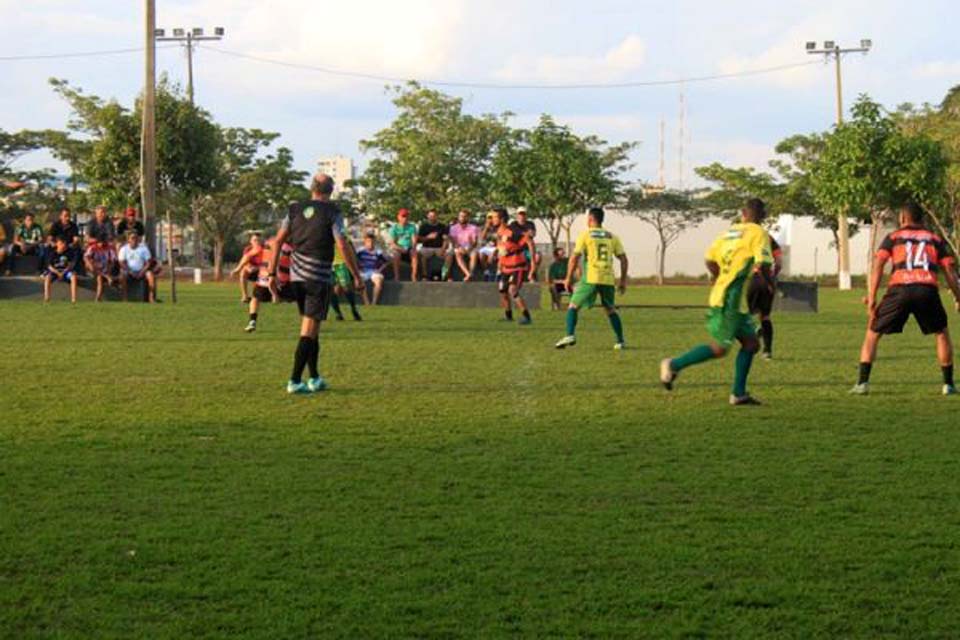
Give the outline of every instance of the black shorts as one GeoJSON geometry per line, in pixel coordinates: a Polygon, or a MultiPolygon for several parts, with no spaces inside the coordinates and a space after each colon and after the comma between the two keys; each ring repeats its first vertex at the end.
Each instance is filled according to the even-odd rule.
{"type": "MultiPolygon", "coordinates": [[[[269,288],[260,285],[256,285],[253,292],[253,297],[262,303],[271,303],[273,299],[269,288]]],[[[289,284],[279,288],[278,291],[279,300],[282,302],[292,302],[296,301],[296,296],[292,286],[289,284]]]]}
{"type": "Polygon", "coordinates": [[[400,248],[397,252],[402,262],[409,263],[412,261],[413,249],[404,249],[400,248]]]}
{"type": "Polygon", "coordinates": [[[768,316],[771,314],[774,301],[774,292],[770,291],[763,277],[755,273],[752,277],[748,287],[747,298],[748,307],[750,315],[757,315],[768,316]]]}
{"type": "Polygon", "coordinates": [[[948,326],[947,316],[937,287],[926,285],[901,285],[890,287],[878,306],[871,327],[872,331],[883,335],[902,333],[905,324],[911,314],[915,317],[924,335],[942,333],[948,326]]]}
{"type": "Polygon", "coordinates": [[[326,320],[332,292],[332,287],[330,283],[311,281],[296,281],[291,283],[300,315],[320,321],[326,320]]]}
{"type": "Polygon", "coordinates": [[[566,286],[562,283],[557,283],[553,285],[555,293],[559,294],[563,294],[568,293],[566,286]]]}
{"type": "Polygon", "coordinates": [[[507,293],[511,285],[516,286],[518,292],[522,287],[525,277],[526,271],[513,271],[505,273],[501,273],[497,275],[497,279],[498,291],[501,293],[507,293]]]}
{"type": "Polygon", "coordinates": [[[256,282],[259,278],[259,272],[258,268],[253,270],[245,273],[244,276],[245,280],[249,282],[256,282]]]}

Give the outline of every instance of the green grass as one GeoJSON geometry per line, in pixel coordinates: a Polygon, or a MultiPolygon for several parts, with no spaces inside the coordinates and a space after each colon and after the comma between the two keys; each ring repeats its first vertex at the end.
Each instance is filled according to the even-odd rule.
{"type": "MultiPolygon", "coordinates": [[[[883,342],[871,398],[849,398],[865,317],[856,295],[824,292],[821,314],[778,316],[776,361],[756,363],[750,389],[768,404],[752,410],[727,407],[732,359],[685,371],[673,396],[657,388],[658,359],[704,340],[702,313],[695,310],[625,310],[629,352],[613,353],[610,327],[597,311],[582,315],[579,346],[561,353],[550,348],[563,331],[562,314],[540,311],[529,329],[497,323],[495,311],[376,308],[363,323],[331,323],[323,329],[321,365],[334,388],[319,397],[290,398],[283,391],[295,342],[295,312],[290,306],[266,308],[256,335],[242,334],[245,316],[233,288],[183,286],[178,306],[0,303],[3,420],[0,424],[0,635],[12,638],[365,637],[621,636],[950,637],[960,628],[960,424],[957,401],[941,397],[932,341],[912,326],[903,337],[883,342]]],[[[628,302],[702,302],[704,288],[633,290],[628,302]]]]}

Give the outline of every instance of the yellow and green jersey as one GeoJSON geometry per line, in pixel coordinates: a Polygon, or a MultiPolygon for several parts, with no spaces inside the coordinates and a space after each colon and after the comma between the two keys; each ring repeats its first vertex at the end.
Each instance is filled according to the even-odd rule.
{"type": "Polygon", "coordinates": [[[625,251],[619,238],[603,228],[590,228],[579,235],[573,252],[584,259],[583,272],[585,276],[583,280],[588,284],[614,286],[616,282],[613,264],[614,258],[624,255],[625,251]]]}
{"type": "Polygon", "coordinates": [[[706,253],[706,259],[719,264],[720,272],[710,293],[709,302],[710,307],[719,307],[729,311],[743,311],[746,307],[747,285],[755,266],[773,263],[769,235],[761,226],[753,223],[736,223],[714,241],[706,253]]]}
{"type": "Polygon", "coordinates": [[[334,256],[332,262],[332,266],[345,265],[345,260],[343,255],[340,249],[339,244],[334,243],[334,256]]]}

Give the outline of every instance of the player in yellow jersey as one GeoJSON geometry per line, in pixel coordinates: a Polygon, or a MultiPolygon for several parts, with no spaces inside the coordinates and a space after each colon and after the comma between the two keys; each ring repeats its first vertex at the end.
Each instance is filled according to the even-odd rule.
{"type": "MultiPolygon", "coordinates": [[[[336,319],[341,322],[344,318],[339,303],[339,297],[342,296],[346,299],[350,306],[354,321],[362,321],[356,305],[355,282],[362,282],[357,274],[352,273],[339,248],[335,245],[332,265],[333,277],[333,292],[330,299],[330,304],[334,311],[336,319]]],[[[354,263],[356,263],[356,255],[352,243],[348,241],[346,245],[348,251],[354,252],[354,263]]]]}
{"type": "Polygon", "coordinates": [[[572,293],[566,317],[567,335],[555,344],[557,350],[576,345],[575,329],[580,308],[593,306],[598,296],[616,336],[615,350],[622,350],[625,346],[622,323],[615,304],[616,283],[613,262],[616,257],[620,264],[620,274],[619,289],[622,294],[626,289],[628,262],[622,243],[618,237],[603,228],[604,210],[596,206],[588,211],[588,229],[578,237],[574,251],[568,262],[567,275],[564,285],[567,291],[571,291],[571,280],[582,258],[584,262],[582,278],[572,293]]]}
{"type": "Polygon", "coordinates": [[[711,343],[698,346],[677,358],[662,360],[660,370],[660,379],[667,390],[672,390],[674,381],[682,369],[713,359],[724,357],[737,340],[742,347],[736,358],[734,382],[730,402],[734,406],[761,404],[746,392],[746,383],[753,358],[759,347],[755,325],[747,309],[747,289],[753,274],[756,270],[769,286],[773,286],[771,271],[773,262],[769,235],[760,225],[766,213],[764,203],[758,199],[749,199],[741,213],[741,222],[736,223],[717,238],[706,253],[706,266],[715,280],[710,294],[707,330],[713,339],[711,343]]]}

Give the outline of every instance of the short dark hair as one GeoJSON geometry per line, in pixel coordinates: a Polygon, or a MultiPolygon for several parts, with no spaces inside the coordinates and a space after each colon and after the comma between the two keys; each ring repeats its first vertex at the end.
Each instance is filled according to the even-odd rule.
{"type": "Polygon", "coordinates": [[[766,216],[766,207],[764,202],[758,198],[749,198],[744,205],[744,209],[753,220],[758,223],[764,220],[766,216]]]}
{"type": "Polygon", "coordinates": [[[334,183],[332,179],[329,175],[322,173],[318,173],[313,178],[311,184],[311,192],[322,195],[331,195],[334,189],[334,183]]]}
{"type": "Polygon", "coordinates": [[[915,224],[922,224],[925,217],[925,213],[922,207],[915,202],[911,201],[902,205],[901,212],[907,215],[911,222],[915,224]]]}
{"type": "Polygon", "coordinates": [[[605,213],[602,207],[591,207],[588,211],[588,215],[594,219],[597,223],[602,225],[605,217],[605,213]]]}
{"type": "Polygon", "coordinates": [[[65,212],[68,214],[72,214],[70,207],[64,206],[60,208],[60,214],[62,214],[65,212]]]}
{"type": "Polygon", "coordinates": [[[492,208],[493,213],[497,215],[500,220],[507,221],[510,219],[509,214],[506,208],[501,206],[492,208]]]}

